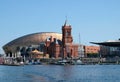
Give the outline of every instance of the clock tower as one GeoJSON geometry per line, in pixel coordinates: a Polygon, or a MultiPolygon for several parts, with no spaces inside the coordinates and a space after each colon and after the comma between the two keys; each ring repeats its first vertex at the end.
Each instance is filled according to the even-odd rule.
{"type": "Polygon", "coordinates": [[[67,20],[66,20],[64,25],[62,27],[62,38],[63,46],[64,48],[66,44],[72,44],[73,40],[71,33],[72,27],[71,29],[71,25],[67,25],[67,20]]]}

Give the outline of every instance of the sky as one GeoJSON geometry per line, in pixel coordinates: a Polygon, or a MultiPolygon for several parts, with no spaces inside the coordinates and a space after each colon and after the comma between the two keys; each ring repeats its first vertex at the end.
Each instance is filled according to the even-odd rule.
{"type": "Polygon", "coordinates": [[[40,32],[55,32],[62,33],[61,28],[65,21],[67,16],[67,23],[72,26],[72,34],[74,41],[74,43],[79,43],[79,42],[85,45],[94,45],[89,43],[90,42],[98,42],[110,40],[116,40],[120,38],[120,0],[0,0],[0,53],[3,53],[2,46],[15,39],[28,34],[40,32]]]}

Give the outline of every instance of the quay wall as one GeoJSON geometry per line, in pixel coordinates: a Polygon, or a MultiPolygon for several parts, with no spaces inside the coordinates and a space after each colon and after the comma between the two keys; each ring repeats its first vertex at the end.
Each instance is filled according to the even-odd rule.
{"type": "MultiPolygon", "coordinates": [[[[91,64],[104,63],[113,63],[114,64],[119,63],[120,65],[120,59],[112,58],[80,58],[81,61],[86,64],[91,64]]],[[[49,63],[56,62],[61,60],[63,59],[40,59],[41,62],[45,63],[49,63]]],[[[68,60],[66,61],[70,61],[72,60],[70,59],[66,59],[68,60]]],[[[73,60],[75,60],[75,61],[79,59],[71,59],[73,60]]]]}

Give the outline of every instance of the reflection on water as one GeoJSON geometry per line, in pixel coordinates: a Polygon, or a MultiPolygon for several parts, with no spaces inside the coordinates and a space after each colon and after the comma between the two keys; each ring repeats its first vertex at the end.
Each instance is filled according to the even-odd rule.
{"type": "Polygon", "coordinates": [[[116,82],[120,82],[120,65],[71,65],[67,66],[51,65],[35,65],[19,66],[2,66],[1,64],[0,69],[0,82],[114,82],[112,81],[116,82]]]}

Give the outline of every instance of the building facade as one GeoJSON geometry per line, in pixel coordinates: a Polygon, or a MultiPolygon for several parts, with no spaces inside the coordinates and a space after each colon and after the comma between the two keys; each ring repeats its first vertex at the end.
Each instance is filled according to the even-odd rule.
{"type": "Polygon", "coordinates": [[[90,42],[94,44],[100,45],[100,53],[101,57],[109,58],[120,57],[120,39],[116,40],[110,40],[103,42],[90,42]]]}
{"type": "Polygon", "coordinates": [[[5,53],[6,58],[7,57],[16,57],[14,58],[18,57],[23,56],[29,57],[29,54],[30,52],[35,50],[36,49],[42,52],[44,51],[44,47],[46,39],[47,38],[50,36],[52,36],[52,37],[57,39],[62,40],[62,34],[61,33],[51,32],[40,32],[36,33],[30,34],[20,37],[19,37],[11,41],[3,46],[3,49],[5,53]]]}
{"type": "Polygon", "coordinates": [[[102,57],[116,57],[116,56],[120,57],[120,47],[115,47],[105,46],[101,45],[100,48],[100,53],[102,57]]]}
{"type": "Polygon", "coordinates": [[[100,50],[100,47],[98,46],[84,46],[85,57],[89,57],[90,55],[93,56],[98,55],[100,50]]]}
{"type": "Polygon", "coordinates": [[[72,33],[71,34],[72,29],[71,26],[66,24],[66,20],[65,23],[62,27],[62,40],[57,39],[52,37],[53,36],[49,36],[51,37],[46,39],[45,54],[49,54],[51,56],[49,57],[60,58],[77,58],[78,56],[78,45],[77,44],[73,44],[73,40],[72,33]]]}

